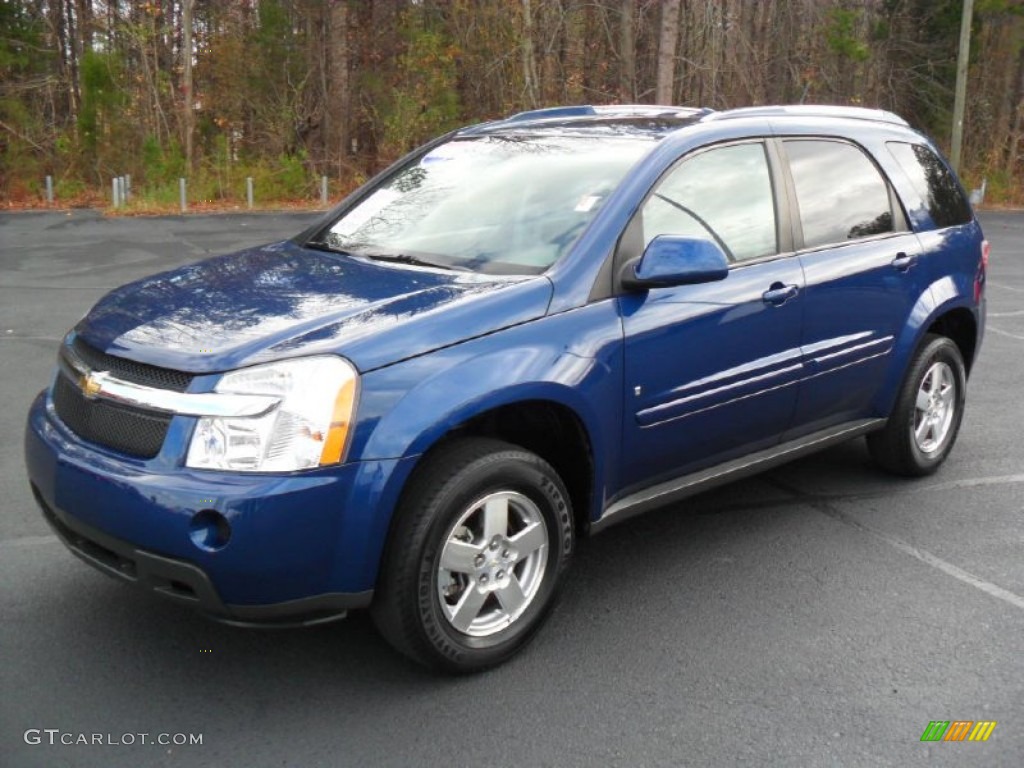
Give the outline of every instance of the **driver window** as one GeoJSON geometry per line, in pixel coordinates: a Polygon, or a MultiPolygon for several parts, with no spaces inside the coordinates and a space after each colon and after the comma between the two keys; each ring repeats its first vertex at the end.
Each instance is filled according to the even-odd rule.
{"type": "Polygon", "coordinates": [[[658,235],[682,235],[716,240],[732,261],[748,260],[778,253],[774,202],[765,148],[762,143],[745,143],[708,150],[684,160],[662,179],[643,206],[641,214],[644,248],[658,235]]]}

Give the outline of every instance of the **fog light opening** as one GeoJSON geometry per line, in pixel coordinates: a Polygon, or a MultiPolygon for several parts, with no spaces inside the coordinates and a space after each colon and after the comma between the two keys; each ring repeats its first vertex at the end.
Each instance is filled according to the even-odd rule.
{"type": "Polygon", "coordinates": [[[231,536],[231,528],[229,522],[222,514],[215,510],[207,509],[197,512],[193,517],[190,524],[190,536],[193,542],[197,547],[206,551],[217,551],[226,546],[231,536]]]}

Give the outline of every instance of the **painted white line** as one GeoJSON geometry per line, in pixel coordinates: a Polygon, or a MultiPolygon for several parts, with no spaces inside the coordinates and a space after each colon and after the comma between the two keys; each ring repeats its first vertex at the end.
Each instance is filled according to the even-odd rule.
{"type": "Polygon", "coordinates": [[[925,550],[920,549],[897,537],[872,528],[831,507],[815,505],[815,509],[841,522],[882,541],[902,552],[948,575],[1018,608],[1024,611],[1024,597],[1016,594],[948,562],[925,550]]]}
{"type": "Polygon", "coordinates": [[[1024,474],[994,476],[962,479],[930,484],[926,486],[915,486],[907,489],[907,492],[920,490],[925,491],[951,490],[981,486],[1022,483],[1024,479],[1024,474]]]}
{"type": "Polygon", "coordinates": [[[1015,317],[1024,315],[1024,310],[1016,310],[1018,311],[1002,312],[988,312],[986,317],[996,317],[1000,318],[1005,317],[1015,317]]]}
{"type": "Polygon", "coordinates": [[[0,541],[0,549],[28,547],[54,543],[60,540],[54,535],[40,535],[38,536],[29,536],[2,541],[0,541]]]}
{"type": "Polygon", "coordinates": [[[985,285],[1007,290],[1018,293],[1024,293],[1024,289],[1017,287],[1007,285],[989,280],[987,280],[985,285]]]}
{"type": "Polygon", "coordinates": [[[1024,335],[1014,334],[992,326],[991,324],[986,324],[986,330],[999,335],[1020,340],[1024,340],[1024,335]]]}

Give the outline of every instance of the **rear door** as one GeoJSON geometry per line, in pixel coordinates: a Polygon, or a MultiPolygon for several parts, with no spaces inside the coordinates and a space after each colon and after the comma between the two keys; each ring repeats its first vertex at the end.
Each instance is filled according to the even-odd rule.
{"type": "Polygon", "coordinates": [[[732,261],[728,276],[722,281],[625,293],[619,299],[625,338],[624,483],[627,489],[681,474],[775,443],[792,419],[801,367],[800,354],[803,278],[799,261],[789,250],[789,241],[781,238],[773,181],[777,158],[764,141],[756,140],[711,147],[686,156],[655,185],[624,236],[638,254],[656,235],[673,234],[718,240],[732,261]]]}
{"type": "Polygon", "coordinates": [[[784,139],[781,143],[790,173],[790,193],[794,200],[794,233],[805,278],[803,348],[806,380],[801,385],[792,435],[807,433],[844,421],[873,416],[871,402],[883,384],[894,344],[927,280],[918,239],[908,228],[902,211],[887,179],[863,148],[846,140],[814,137],[784,139]]]}

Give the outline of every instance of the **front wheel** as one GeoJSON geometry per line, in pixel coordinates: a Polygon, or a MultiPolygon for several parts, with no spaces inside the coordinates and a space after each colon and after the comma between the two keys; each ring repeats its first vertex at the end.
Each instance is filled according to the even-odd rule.
{"type": "Polygon", "coordinates": [[[868,436],[868,446],[875,461],[888,471],[909,476],[922,476],[934,472],[950,453],[957,436],[964,412],[966,375],[962,357],[956,344],[946,337],[930,335],[925,338],[912,361],[887,426],[882,430],[868,436]]]}
{"type": "Polygon", "coordinates": [[[568,564],[573,548],[573,518],[567,491],[554,469],[538,456],[518,447],[492,439],[470,438],[453,443],[425,459],[405,491],[393,525],[372,610],[377,627],[391,644],[413,659],[432,667],[459,672],[477,671],[505,661],[527,643],[544,620],[554,601],[559,579],[568,564]]]}

